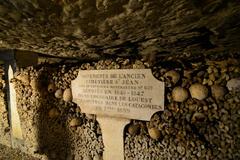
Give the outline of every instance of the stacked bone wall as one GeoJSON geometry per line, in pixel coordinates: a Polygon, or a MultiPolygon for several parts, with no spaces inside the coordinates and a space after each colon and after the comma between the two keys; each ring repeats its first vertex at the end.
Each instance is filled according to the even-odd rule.
{"type": "Polygon", "coordinates": [[[151,64],[138,59],[128,59],[122,58],[101,60],[96,62],[87,63],[43,64],[33,67],[28,67],[17,72],[14,80],[15,88],[17,92],[17,101],[18,107],[24,139],[24,145],[23,149],[27,152],[41,158],[78,160],[85,159],[101,159],[104,148],[102,140],[101,129],[94,115],[87,115],[81,112],[81,109],[71,101],[70,82],[76,78],[79,70],[106,69],[136,69],[151,68],[154,76],[161,81],[165,81],[165,107],[164,111],[155,113],[149,122],[134,120],[125,128],[124,137],[125,158],[129,160],[138,159],[240,159],[240,126],[240,97],[239,86],[234,81],[239,83],[240,71],[240,59],[238,53],[233,56],[213,57],[202,56],[190,57],[186,60],[186,55],[162,58],[160,63],[151,64]]]}
{"type": "Polygon", "coordinates": [[[0,143],[4,145],[10,146],[11,145],[10,136],[10,127],[8,115],[7,101],[5,100],[7,99],[6,88],[4,74],[4,68],[2,64],[0,67],[0,143]]]}

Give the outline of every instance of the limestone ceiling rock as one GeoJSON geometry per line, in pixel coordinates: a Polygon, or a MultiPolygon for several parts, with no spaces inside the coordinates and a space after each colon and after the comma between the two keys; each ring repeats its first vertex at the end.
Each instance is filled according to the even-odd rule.
{"type": "Polygon", "coordinates": [[[158,55],[174,54],[186,52],[199,53],[205,52],[212,53],[227,51],[234,52],[240,50],[240,2],[236,0],[130,0],[119,0],[115,1],[111,0],[0,0],[0,48],[12,48],[33,51],[57,56],[87,58],[98,58],[104,56],[119,56],[142,55],[148,57],[154,57],[158,55]]]}

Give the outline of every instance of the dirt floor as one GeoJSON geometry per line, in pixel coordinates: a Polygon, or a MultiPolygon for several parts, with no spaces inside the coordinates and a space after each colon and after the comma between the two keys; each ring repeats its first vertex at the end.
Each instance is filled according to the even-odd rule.
{"type": "Polygon", "coordinates": [[[10,148],[0,144],[0,160],[39,160],[39,159],[32,157],[24,153],[19,150],[10,148]]]}

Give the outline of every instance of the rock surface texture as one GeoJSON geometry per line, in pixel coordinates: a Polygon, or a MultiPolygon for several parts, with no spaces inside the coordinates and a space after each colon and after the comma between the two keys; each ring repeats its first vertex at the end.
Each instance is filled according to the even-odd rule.
{"type": "Polygon", "coordinates": [[[187,52],[197,53],[198,54],[203,52],[210,53],[216,53],[219,51],[239,51],[240,27],[240,5],[239,1],[233,0],[204,0],[200,1],[194,0],[121,0],[117,1],[107,0],[75,0],[71,1],[65,0],[2,0],[0,3],[0,48],[10,48],[33,51],[57,56],[85,58],[90,59],[111,55],[122,56],[141,55],[152,61],[157,56],[187,52]]]}

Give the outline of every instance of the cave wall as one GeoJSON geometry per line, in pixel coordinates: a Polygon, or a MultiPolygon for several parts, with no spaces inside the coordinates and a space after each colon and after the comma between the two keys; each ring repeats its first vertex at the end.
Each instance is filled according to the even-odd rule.
{"type": "Polygon", "coordinates": [[[177,0],[122,0],[118,1],[104,0],[54,0],[50,1],[44,0],[2,0],[0,3],[0,48],[10,48],[33,51],[41,53],[67,57],[77,57],[83,59],[97,59],[104,56],[127,56],[140,55],[152,62],[157,57],[163,55],[174,54],[186,52],[200,54],[204,52],[217,55],[219,51],[223,52],[227,51],[234,52],[239,51],[240,27],[240,5],[239,1],[233,0],[177,0]]]}

